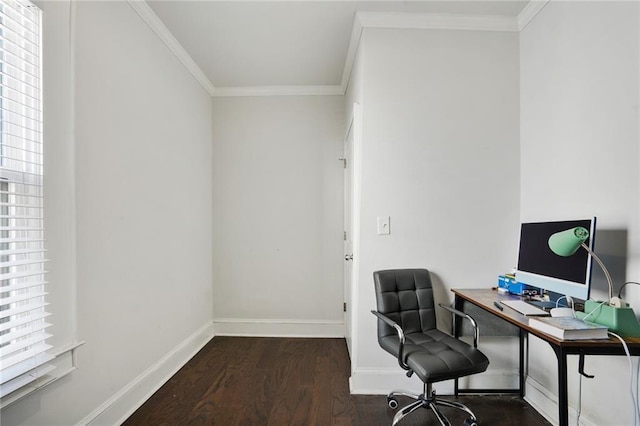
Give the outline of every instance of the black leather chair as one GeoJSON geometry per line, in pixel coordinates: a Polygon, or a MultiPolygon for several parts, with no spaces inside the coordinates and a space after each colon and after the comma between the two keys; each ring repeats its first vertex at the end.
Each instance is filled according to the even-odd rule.
{"type": "Polygon", "coordinates": [[[424,391],[420,396],[403,391],[394,391],[388,394],[387,399],[389,406],[394,409],[398,407],[396,396],[409,397],[416,400],[399,411],[394,416],[392,425],[396,425],[403,418],[419,408],[431,408],[441,425],[447,426],[451,424],[437,406],[453,407],[464,411],[470,416],[464,421],[465,426],[477,425],[477,419],[471,410],[461,403],[436,398],[435,391],[431,389],[433,383],[462,377],[483,372],[488,368],[489,361],[485,355],[477,349],[478,330],[474,320],[465,314],[442,304],[438,305],[454,314],[469,319],[474,329],[474,342],[472,346],[437,329],[432,284],[429,271],[425,269],[399,269],[374,271],[377,311],[372,311],[378,318],[378,342],[382,348],[397,358],[400,366],[407,371],[408,378],[415,373],[424,384],[424,391]]]}

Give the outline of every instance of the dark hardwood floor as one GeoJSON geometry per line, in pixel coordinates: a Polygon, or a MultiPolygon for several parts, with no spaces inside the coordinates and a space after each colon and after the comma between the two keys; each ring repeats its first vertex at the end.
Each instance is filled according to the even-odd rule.
{"type": "MultiPolygon", "coordinates": [[[[341,339],[306,339],[215,337],[193,358],[127,420],[123,425],[278,425],[390,425],[395,411],[387,407],[385,396],[350,395],[348,386],[349,362],[345,341],[341,339]]],[[[514,396],[464,396],[459,399],[474,411],[481,425],[548,425],[549,423],[525,402],[514,396]]],[[[436,425],[437,421],[430,411],[421,409],[413,413],[401,422],[401,426],[422,425],[436,425]]],[[[466,416],[455,409],[443,409],[453,425],[461,425],[466,416]]],[[[408,402],[400,400],[400,407],[408,402]]]]}

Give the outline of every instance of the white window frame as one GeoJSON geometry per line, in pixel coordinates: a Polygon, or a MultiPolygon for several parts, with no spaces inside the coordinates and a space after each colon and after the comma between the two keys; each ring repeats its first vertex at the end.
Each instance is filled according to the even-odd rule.
{"type": "Polygon", "coordinates": [[[53,367],[49,362],[56,357],[47,352],[51,347],[46,340],[51,337],[46,330],[50,325],[47,321],[46,298],[43,196],[42,68],[41,61],[42,12],[28,0],[0,0],[0,389],[1,407],[17,393],[27,393],[50,381],[53,367]]]}

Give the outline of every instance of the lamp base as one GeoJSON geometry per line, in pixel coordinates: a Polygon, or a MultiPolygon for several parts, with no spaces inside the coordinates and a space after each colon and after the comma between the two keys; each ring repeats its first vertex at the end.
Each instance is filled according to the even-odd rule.
{"type": "Polygon", "coordinates": [[[587,315],[593,311],[591,315],[588,316],[587,321],[606,326],[612,332],[624,337],[640,337],[640,325],[632,308],[626,307],[624,308],[614,307],[604,303],[590,300],[586,300],[585,305],[584,312],[576,312],[576,316],[583,320],[587,315]]]}

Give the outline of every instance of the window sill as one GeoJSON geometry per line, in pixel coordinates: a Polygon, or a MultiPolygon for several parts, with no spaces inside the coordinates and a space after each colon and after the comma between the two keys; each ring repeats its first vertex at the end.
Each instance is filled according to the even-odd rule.
{"type": "Polygon", "coordinates": [[[33,383],[11,393],[0,399],[0,410],[9,406],[27,396],[51,384],[73,372],[76,368],[76,356],[75,352],[80,346],[84,345],[85,341],[71,344],[53,351],[50,353],[56,358],[49,363],[55,367],[51,374],[47,374],[35,380],[33,383]]]}

